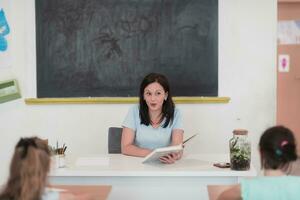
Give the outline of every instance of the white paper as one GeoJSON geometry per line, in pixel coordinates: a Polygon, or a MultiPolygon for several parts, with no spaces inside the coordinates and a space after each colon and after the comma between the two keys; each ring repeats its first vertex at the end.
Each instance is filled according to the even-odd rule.
{"type": "Polygon", "coordinates": [[[96,157],[82,157],[78,158],[76,162],[76,166],[108,166],[109,164],[109,157],[105,156],[96,156],[98,157],[94,156],[96,157]]]}
{"type": "Polygon", "coordinates": [[[286,20],[284,21],[279,21],[278,24],[278,41],[279,45],[285,44],[300,44],[300,21],[294,20],[286,20]]]}

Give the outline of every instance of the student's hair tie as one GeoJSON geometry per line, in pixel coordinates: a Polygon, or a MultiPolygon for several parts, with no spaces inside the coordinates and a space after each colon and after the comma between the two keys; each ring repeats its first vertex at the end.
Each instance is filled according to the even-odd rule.
{"type": "Polygon", "coordinates": [[[275,152],[277,156],[281,156],[283,154],[281,150],[280,149],[276,149],[275,152]]]}
{"type": "Polygon", "coordinates": [[[32,139],[27,138],[23,139],[25,138],[21,138],[19,142],[17,144],[16,148],[23,147],[23,151],[21,155],[21,157],[22,159],[26,157],[28,151],[28,147],[31,146],[35,148],[37,148],[36,142],[32,139]]]}
{"type": "Polygon", "coordinates": [[[281,148],[288,144],[288,141],[287,140],[283,140],[280,145],[281,148]]]}

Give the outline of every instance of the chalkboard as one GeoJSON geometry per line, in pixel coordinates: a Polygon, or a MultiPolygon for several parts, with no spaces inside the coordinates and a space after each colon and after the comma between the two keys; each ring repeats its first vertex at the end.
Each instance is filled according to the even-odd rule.
{"type": "Polygon", "coordinates": [[[218,96],[218,0],[36,0],[36,34],[37,56],[37,97],[131,97],[138,96],[139,85],[143,77],[150,72],[164,73],[168,77],[172,90],[173,96],[218,96]]]}

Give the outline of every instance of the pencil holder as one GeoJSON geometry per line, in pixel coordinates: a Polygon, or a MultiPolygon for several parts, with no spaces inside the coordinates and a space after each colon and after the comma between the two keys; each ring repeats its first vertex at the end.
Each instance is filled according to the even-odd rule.
{"type": "Polygon", "coordinates": [[[65,154],[56,154],[58,155],[54,155],[53,158],[54,165],[56,169],[58,168],[62,168],[66,167],[66,165],[65,154]]]}

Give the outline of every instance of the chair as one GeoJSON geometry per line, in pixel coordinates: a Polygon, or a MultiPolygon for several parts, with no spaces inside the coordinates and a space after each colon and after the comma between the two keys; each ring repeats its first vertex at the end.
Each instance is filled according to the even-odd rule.
{"type": "Polygon", "coordinates": [[[108,153],[115,154],[120,154],[121,152],[121,142],[122,132],[122,128],[118,127],[110,127],[108,131],[108,153]]]}

